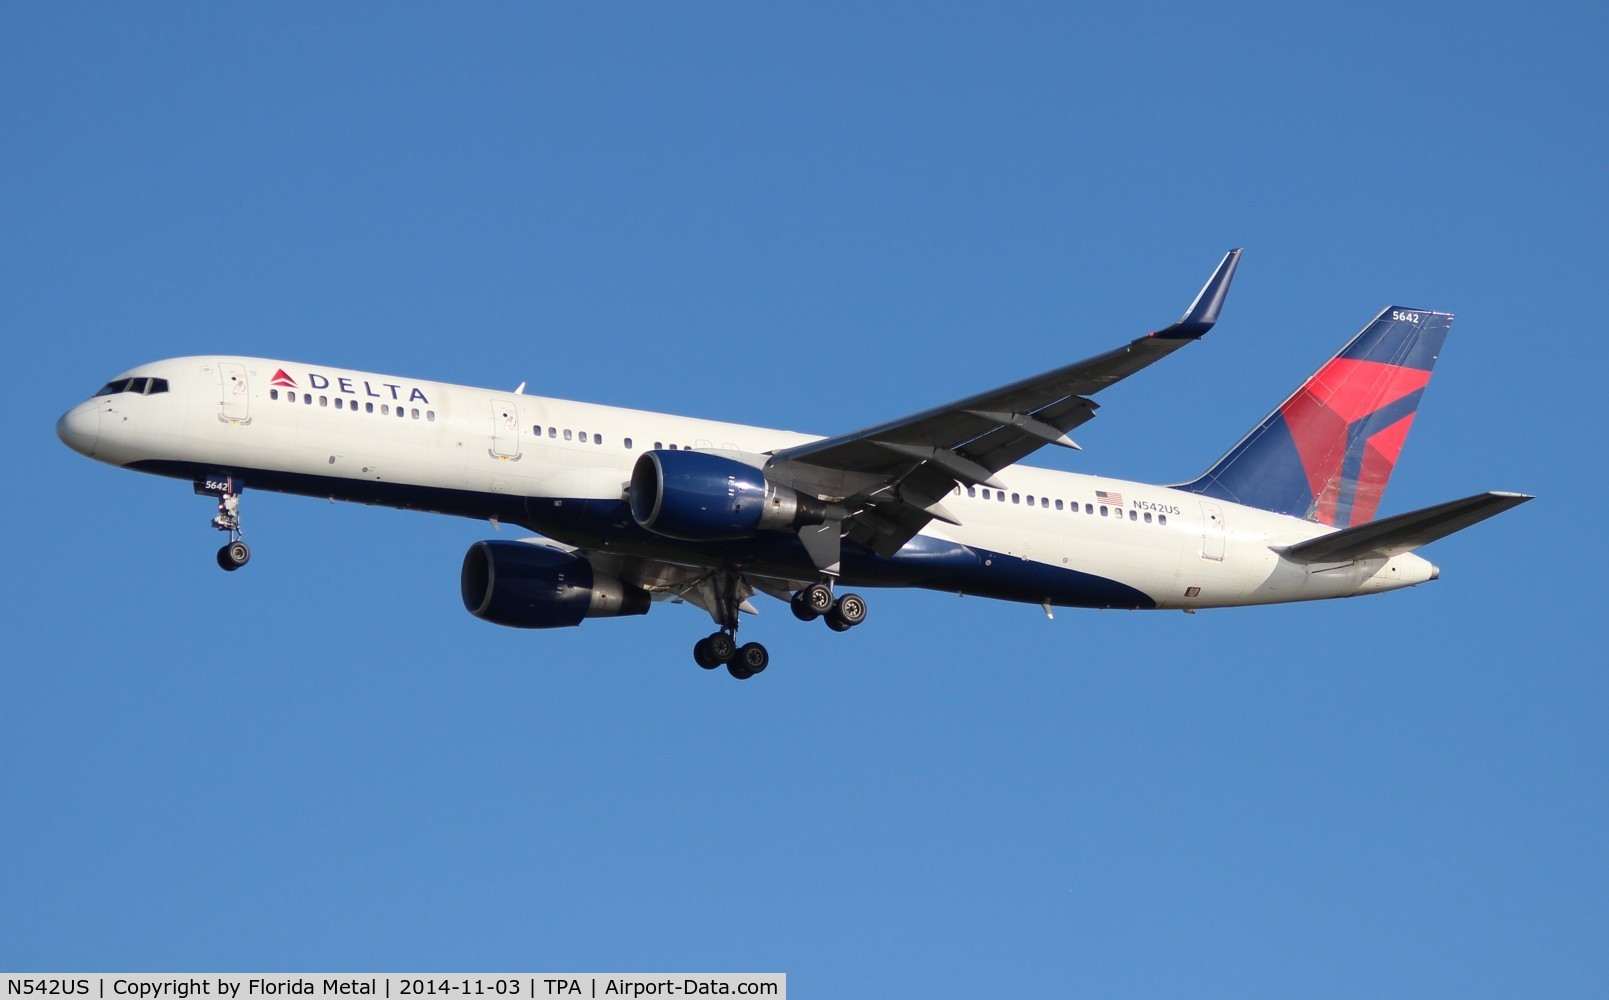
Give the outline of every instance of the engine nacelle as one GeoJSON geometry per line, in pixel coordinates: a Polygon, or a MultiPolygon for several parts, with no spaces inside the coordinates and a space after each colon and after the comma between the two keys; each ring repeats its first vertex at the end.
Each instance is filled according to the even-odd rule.
{"type": "Polygon", "coordinates": [[[630,484],[630,508],[637,525],[664,536],[686,541],[711,541],[749,538],[764,530],[784,531],[825,522],[826,506],[818,499],[767,481],[761,469],[722,456],[699,452],[655,450],[642,453],[634,467],[630,484]]]}
{"type": "Polygon", "coordinates": [[[576,626],[585,618],[646,614],[652,601],[648,592],[596,571],[587,559],[524,542],[487,540],[475,543],[466,553],[461,572],[461,592],[466,609],[478,618],[500,625],[522,628],[547,628],[576,626]]]}

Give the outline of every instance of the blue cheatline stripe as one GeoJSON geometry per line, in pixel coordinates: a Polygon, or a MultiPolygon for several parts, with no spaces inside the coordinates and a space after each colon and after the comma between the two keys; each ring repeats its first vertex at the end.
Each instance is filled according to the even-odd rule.
{"type": "MultiPolygon", "coordinates": [[[[236,467],[229,468],[174,461],[132,462],[127,468],[187,480],[222,474],[243,480],[246,489],[337,499],[486,520],[494,518],[582,548],[608,546],[612,554],[708,565],[739,564],[760,575],[812,580],[817,573],[795,535],[769,532],[741,541],[697,544],[664,539],[639,528],[631,518],[626,501],[617,499],[535,498],[236,467]]],[[[1036,604],[1045,601],[1063,607],[1154,609],[1155,600],[1140,590],[1103,577],[926,536],[917,536],[892,557],[884,557],[849,541],[843,551],[843,583],[854,586],[912,587],[1036,604]]]]}

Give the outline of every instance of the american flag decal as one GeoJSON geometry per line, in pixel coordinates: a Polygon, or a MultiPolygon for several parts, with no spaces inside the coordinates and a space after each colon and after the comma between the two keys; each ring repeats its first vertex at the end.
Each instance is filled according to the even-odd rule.
{"type": "Polygon", "coordinates": [[[1124,500],[1121,493],[1102,491],[1096,491],[1097,502],[1104,505],[1108,505],[1123,506],[1124,500]]]}

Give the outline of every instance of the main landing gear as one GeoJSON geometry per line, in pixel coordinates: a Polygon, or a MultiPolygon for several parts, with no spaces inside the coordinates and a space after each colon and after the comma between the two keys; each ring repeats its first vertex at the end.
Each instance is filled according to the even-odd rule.
{"type": "Polygon", "coordinates": [[[215,529],[229,533],[230,541],[219,549],[216,556],[219,567],[232,572],[246,565],[250,558],[250,549],[241,538],[239,504],[243,484],[231,477],[202,480],[194,484],[196,494],[217,497],[217,512],[211,523],[215,529]]]}
{"type": "MultiPolygon", "coordinates": [[[[705,580],[700,591],[699,603],[709,609],[721,629],[697,641],[693,649],[694,658],[700,667],[711,670],[724,665],[733,678],[746,680],[765,670],[769,664],[769,653],[761,643],[738,644],[738,613],[754,590],[735,569],[719,570],[705,580]]],[[[835,597],[831,582],[818,582],[802,589],[791,597],[790,605],[796,617],[805,621],[822,618],[833,631],[844,632],[865,621],[867,613],[866,601],[855,593],[835,597]]]]}
{"type": "Polygon", "coordinates": [[[759,643],[737,644],[738,613],[754,590],[736,569],[729,568],[715,572],[701,586],[701,604],[707,608],[720,626],[720,630],[694,643],[694,657],[699,666],[709,670],[724,665],[733,678],[744,680],[764,671],[769,664],[769,652],[759,643]]]}
{"type": "Polygon", "coordinates": [[[789,602],[795,617],[802,621],[810,621],[820,618],[824,619],[829,628],[837,632],[844,632],[865,621],[868,609],[865,600],[857,594],[846,594],[835,599],[831,587],[825,583],[816,583],[797,592],[789,602]]]}
{"type": "Polygon", "coordinates": [[[732,677],[741,680],[745,680],[765,670],[769,663],[769,654],[765,646],[756,642],[747,643],[740,646],[736,643],[735,630],[724,629],[699,640],[694,646],[694,657],[698,665],[706,669],[713,669],[724,664],[732,677]]]}

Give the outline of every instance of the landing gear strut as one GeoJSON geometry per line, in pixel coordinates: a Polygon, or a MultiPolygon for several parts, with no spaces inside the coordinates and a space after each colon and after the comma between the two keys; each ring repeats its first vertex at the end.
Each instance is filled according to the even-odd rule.
{"type": "Polygon", "coordinates": [[[200,481],[194,484],[196,494],[217,497],[217,512],[211,523],[215,529],[229,533],[230,541],[219,549],[216,556],[219,567],[232,572],[246,565],[250,558],[250,549],[241,538],[239,504],[243,485],[231,476],[200,481]]]}
{"type": "Polygon", "coordinates": [[[696,642],[693,651],[695,661],[701,668],[712,669],[724,665],[732,677],[743,681],[764,671],[769,664],[769,653],[763,645],[753,642],[739,645],[736,639],[739,609],[746,601],[746,594],[738,591],[743,579],[738,572],[728,570],[715,574],[710,609],[721,625],[720,630],[696,642]]]}

